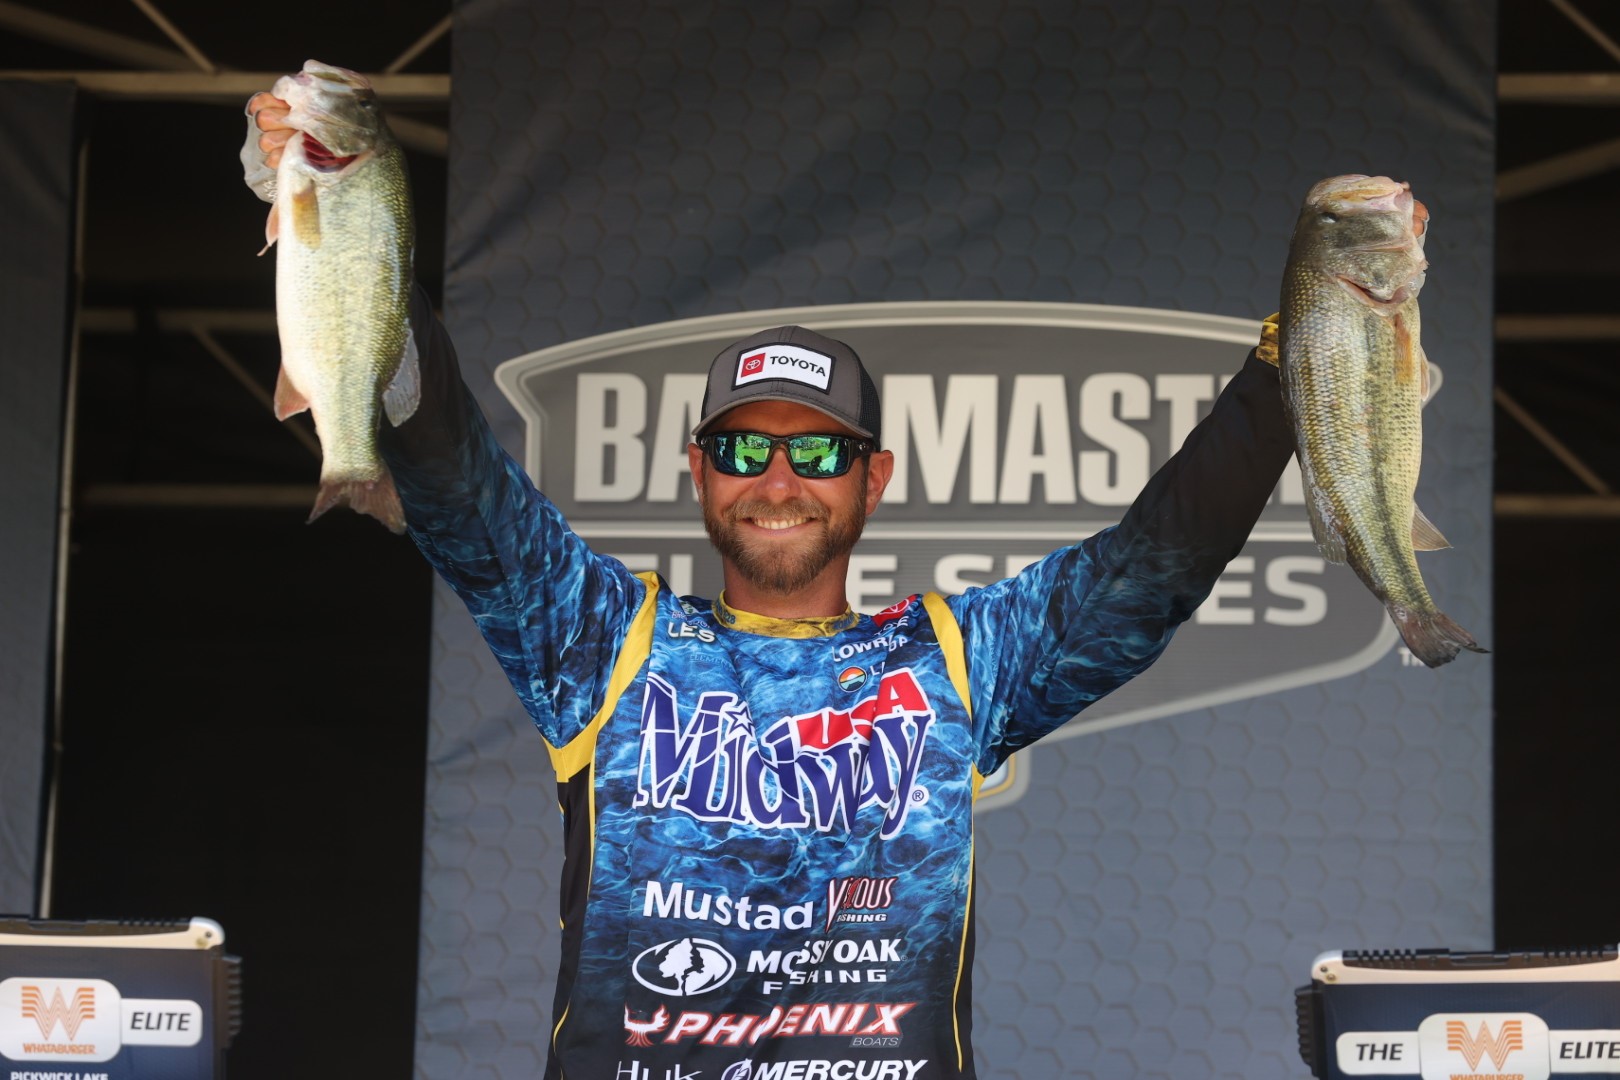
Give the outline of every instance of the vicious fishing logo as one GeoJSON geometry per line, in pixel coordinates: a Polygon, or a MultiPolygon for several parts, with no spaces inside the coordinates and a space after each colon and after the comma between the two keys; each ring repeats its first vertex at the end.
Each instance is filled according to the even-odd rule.
{"type": "Polygon", "coordinates": [[[681,719],[675,686],[656,675],[649,675],[642,710],[642,741],[635,805],[673,808],[705,821],[748,823],[764,828],[849,828],[861,808],[874,804],[886,807],[881,835],[891,837],[901,828],[917,792],[915,784],[929,730],[936,716],[926,694],[908,668],[884,674],[874,692],[848,709],[827,708],[779,720],[759,735],[746,703],[730,692],[702,692],[688,718],[681,719]]]}

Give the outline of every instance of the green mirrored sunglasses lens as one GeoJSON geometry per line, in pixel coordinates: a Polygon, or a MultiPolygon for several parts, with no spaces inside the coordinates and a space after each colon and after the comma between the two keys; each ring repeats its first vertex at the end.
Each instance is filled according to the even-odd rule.
{"type": "Polygon", "coordinates": [[[837,475],[843,471],[842,463],[844,455],[840,452],[847,449],[847,440],[833,436],[809,435],[794,438],[788,442],[789,459],[798,475],[809,477],[828,477],[837,475]]]}
{"type": "Polygon", "coordinates": [[[806,435],[778,437],[746,432],[727,432],[710,435],[711,457],[721,471],[740,476],[756,476],[766,471],[772,450],[777,442],[784,444],[792,471],[807,478],[828,478],[841,475],[848,470],[852,456],[852,440],[844,435],[806,435]]]}

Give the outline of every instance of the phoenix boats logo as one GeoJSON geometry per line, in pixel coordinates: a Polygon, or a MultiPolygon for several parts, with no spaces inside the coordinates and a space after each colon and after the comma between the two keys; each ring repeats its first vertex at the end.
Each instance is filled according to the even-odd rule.
{"type": "Polygon", "coordinates": [[[926,791],[915,784],[935,711],[909,668],[884,674],[873,693],[847,709],[826,708],[780,720],[758,735],[747,704],[731,692],[701,692],[690,715],[682,720],[676,687],[656,674],[649,674],[642,709],[642,747],[635,806],[669,807],[704,821],[747,823],[765,828],[834,830],[850,828],[861,808],[874,804],[886,807],[881,833],[886,838],[901,830],[913,801],[926,801],[926,791]]]}
{"type": "Polygon", "coordinates": [[[768,1014],[711,1013],[702,1011],[684,1011],[674,1018],[663,1005],[645,1020],[626,1007],[624,1019],[628,1046],[649,1047],[656,1040],[665,1044],[677,1044],[690,1038],[703,1045],[751,1046],[765,1039],[816,1035],[889,1040],[885,1045],[896,1045],[903,1036],[901,1019],[916,1007],[916,1002],[866,1004],[820,1003],[773,1007],[768,1014]]]}

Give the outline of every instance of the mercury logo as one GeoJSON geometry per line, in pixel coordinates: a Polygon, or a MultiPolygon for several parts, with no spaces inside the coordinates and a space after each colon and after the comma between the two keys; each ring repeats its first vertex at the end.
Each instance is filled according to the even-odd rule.
{"type": "Polygon", "coordinates": [[[40,987],[36,985],[24,985],[21,991],[21,1008],[23,1016],[36,1022],[42,1038],[49,1039],[57,1023],[61,1024],[69,1041],[76,1040],[82,1022],[95,1017],[95,996],[93,987],[77,987],[70,1006],[64,998],[61,988],[57,986],[48,1004],[40,987]]]}
{"type": "Polygon", "coordinates": [[[1482,1058],[1488,1056],[1496,1069],[1503,1069],[1510,1053],[1524,1049],[1523,1024],[1518,1020],[1504,1020],[1494,1036],[1486,1022],[1481,1021],[1476,1032],[1470,1032],[1467,1024],[1460,1020],[1451,1020],[1446,1023],[1447,1049],[1462,1054],[1471,1070],[1477,1069],[1482,1058]]]}

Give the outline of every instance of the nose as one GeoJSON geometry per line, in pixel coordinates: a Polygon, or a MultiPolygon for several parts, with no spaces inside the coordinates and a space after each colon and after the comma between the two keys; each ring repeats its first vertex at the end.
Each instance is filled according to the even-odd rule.
{"type": "Polygon", "coordinates": [[[778,499],[783,499],[796,496],[801,492],[803,486],[802,479],[792,470],[785,444],[776,444],[771,450],[766,469],[757,480],[761,490],[778,499]]]}

